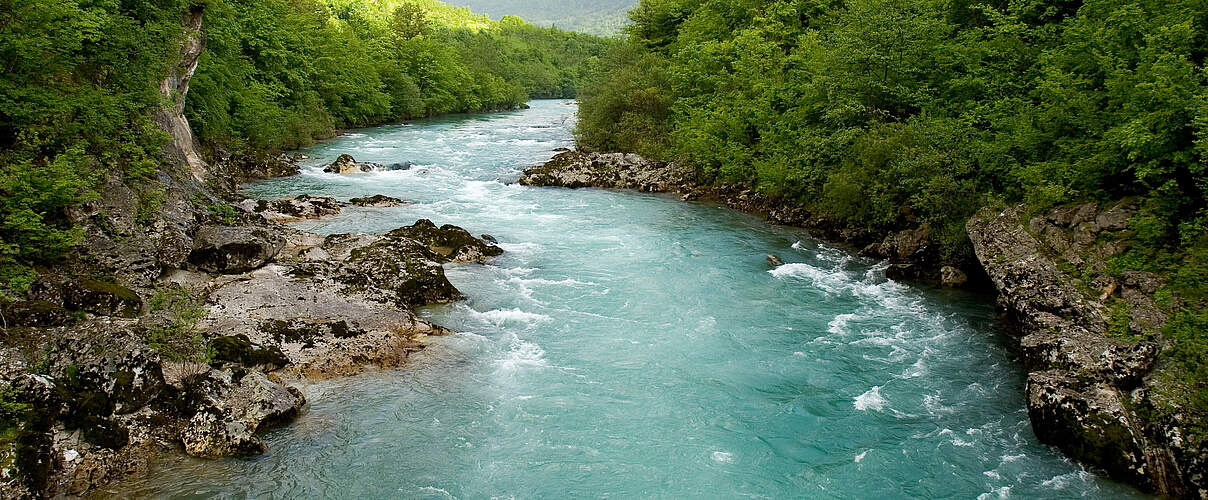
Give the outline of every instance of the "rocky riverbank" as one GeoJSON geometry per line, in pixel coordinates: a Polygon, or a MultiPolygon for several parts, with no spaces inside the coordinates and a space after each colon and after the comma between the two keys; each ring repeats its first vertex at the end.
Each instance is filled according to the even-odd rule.
{"type": "Polygon", "coordinates": [[[703,200],[721,203],[733,209],[763,216],[771,223],[806,228],[819,237],[857,249],[864,256],[886,260],[891,264],[885,274],[894,279],[932,282],[952,287],[990,286],[977,262],[966,260],[944,261],[928,227],[924,226],[888,233],[879,233],[849,227],[841,222],[811,213],[794,203],[768,196],[751,189],[730,185],[717,186],[697,182],[695,171],[683,164],[653,161],[634,154],[563,151],[546,164],[526,169],[518,182],[523,185],[580,188],[630,189],[638,191],[679,194],[684,201],[703,200]]]}
{"type": "Polygon", "coordinates": [[[1181,389],[1165,370],[1168,341],[1162,337],[1168,313],[1154,298],[1166,285],[1162,277],[1146,272],[1109,269],[1112,258],[1124,252],[1129,244],[1129,220],[1137,209],[1125,201],[1103,208],[1094,203],[1059,208],[1046,213],[1029,214],[1024,206],[983,210],[968,222],[969,234],[979,258],[999,292],[999,306],[1014,326],[1023,360],[1028,370],[1027,404],[1034,431],[1042,441],[1057,446],[1069,456],[1107,471],[1111,476],[1169,497],[1208,498],[1208,449],[1200,432],[1202,417],[1170,396],[1181,389]]]}
{"type": "MultiPolygon", "coordinates": [[[[439,227],[426,219],[385,233],[322,236],[293,229],[281,223],[327,216],[352,207],[385,207],[405,201],[378,195],[340,202],[332,198],[303,196],[277,200],[238,200],[236,181],[297,174],[298,166],[286,157],[254,153],[198,152],[181,111],[184,92],[203,43],[195,36],[184,39],[182,68],[164,83],[174,105],[158,118],[173,138],[167,152],[174,160],[162,165],[154,180],[132,180],[114,173],[97,190],[100,196],[63,213],[83,234],[74,252],[53,266],[40,268],[24,296],[0,298],[0,498],[70,497],[83,495],[131,474],[145,473],[155,455],[181,453],[202,457],[246,456],[267,451],[258,433],[291,420],[306,410],[305,397],[292,385],[301,380],[355,374],[369,367],[398,367],[429,338],[448,332],[415,316],[415,307],[458,300],[463,296],[445,277],[443,265],[456,262],[484,262],[503,250],[452,225],[439,227]]],[[[196,22],[186,21],[196,35],[196,22]]]]}
{"type": "MultiPolygon", "coordinates": [[[[266,451],[256,433],[288,421],[304,410],[305,399],[291,381],[354,374],[368,367],[398,367],[431,336],[447,332],[415,316],[413,307],[457,300],[462,296],[444,276],[443,263],[482,262],[503,250],[453,226],[438,227],[426,220],[382,234],[314,235],[277,224],[253,210],[233,209],[236,220],[220,220],[203,207],[181,208],[180,232],[152,246],[145,228],[128,225],[109,238],[97,227],[88,228],[95,237],[74,264],[44,270],[28,299],[4,304],[3,364],[0,375],[6,406],[14,409],[21,422],[3,448],[3,497],[79,495],[128,474],[143,472],[150,457],[179,450],[201,457],[242,456],[266,451]],[[184,249],[153,262],[143,249],[184,249]],[[91,247],[107,253],[93,256],[91,247]]],[[[112,218],[133,215],[110,204],[118,201],[108,197],[84,211],[112,218]]]]}
{"type": "Polygon", "coordinates": [[[935,281],[951,286],[987,282],[997,291],[1000,309],[1017,336],[1020,355],[1029,373],[1026,402],[1033,428],[1041,441],[1058,447],[1071,457],[1101,469],[1118,479],[1170,497],[1208,498],[1208,449],[1198,431],[1203,418],[1190,409],[1180,409],[1168,395],[1177,388],[1163,372],[1165,342],[1161,333],[1168,314],[1155,302],[1155,294],[1165,286],[1161,277],[1148,273],[1115,269],[1110,264],[1128,248],[1129,222],[1136,209],[1126,202],[1104,207],[1091,203],[1059,208],[1045,214],[1027,214],[1026,207],[982,211],[967,224],[977,259],[970,262],[944,262],[939,256],[925,226],[882,236],[845,228],[786,202],[731,186],[702,186],[696,183],[692,170],[681,165],[656,162],[633,155],[567,151],[542,166],[525,170],[519,183],[536,186],[589,187],[677,193],[685,200],[711,199],[743,211],[764,215],[773,223],[805,227],[820,237],[862,248],[861,255],[889,260],[888,278],[935,281]]]}

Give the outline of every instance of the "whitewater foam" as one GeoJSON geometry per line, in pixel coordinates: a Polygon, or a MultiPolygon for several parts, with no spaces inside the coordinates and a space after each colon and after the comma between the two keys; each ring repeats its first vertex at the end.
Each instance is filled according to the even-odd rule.
{"type": "Polygon", "coordinates": [[[853,404],[856,409],[863,411],[882,411],[888,401],[881,395],[880,391],[883,386],[877,386],[854,398],[853,404]]]}

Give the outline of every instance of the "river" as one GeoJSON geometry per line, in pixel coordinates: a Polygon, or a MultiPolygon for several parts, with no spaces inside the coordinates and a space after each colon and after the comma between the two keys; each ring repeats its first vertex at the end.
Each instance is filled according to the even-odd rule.
{"type": "Polygon", "coordinates": [[[570,190],[517,186],[518,169],[550,159],[555,148],[571,146],[575,108],[571,101],[534,101],[530,110],[428,120],[351,132],[303,151],[312,158],[301,175],[245,185],[249,198],[321,193],[343,199],[381,193],[417,202],[402,207],[349,209],[337,216],[296,225],[323,234],[385,231],[425,218],[497,237],[506,253],[489,265],[452,265],[446,272],[468,301],[424,310],[423,315],[460,333],[438,339],[403,369],[306,384],[310,408],[296,423],[267,433],[268,455],[244,459],[186,459],[158,465],[151,477],[124,486],[123,496],[330,498],[1016,498],[1131,497],[1138,493],[1074,464],[1035,439],[1023,405],[1024,370],[1016,363],[986,297],[886,281],[881,264],[813,239],[803,230],[769,225],[761,219],[707,203],[684,203],[669,196],[598,190],[570,190]],[[344,152],[362,161],[416,163],[412,170],[345,176],[322,173],[321,166],[344,152]],[[765,254],[781,256],[789,264],[769,271],[765,254]]]}

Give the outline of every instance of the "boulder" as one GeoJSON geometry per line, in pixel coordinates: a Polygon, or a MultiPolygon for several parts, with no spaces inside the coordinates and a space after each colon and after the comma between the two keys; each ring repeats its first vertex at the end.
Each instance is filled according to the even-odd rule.
{"type": "Polygon", "coordinates": [[[396,237],[382,239],[370,245],[352,250],[348,258],[341,267],[336,279],[348,286],[349,291],[367,293],[382,292],[375,298],[405,307],[454,302],[463,298],[462,294],[450,283],[446,277],[438,255],[428,249],[424,244],[412,239],[396,237]]]}
{"type": "Polygon", "coordinates": [[[71,318],[70,312],[58,305],[44,300],[31,300],[29,301],[18,301],[7,304],[3,308],[3,315],[6,327],[21,326],[31,327],[38,326],[44,327],[49,326],[59,326],[68,322],[71,318]]]}
{"type": "Polygon", "coordinates": [[[115,448],[124,443],[126,431],[112,420],[114,416],[131,414],[145,407],[164,391],[165,387],[160,355],[145,344],[136,332],[136,322],[93,320],[60,332],[49,344],[46,361],[56,385],[56,393],[62,404],[63,412],[60,419],[69,428],[86,429],[85,438],[95,444],[115,448]]]}
{"type": "Polygon", "coordinates": [[[484,262],[489,258],[502,254],[503,250],[495,245],[474,237],[466,230],[456,226],[445,225],[438,228],[430,220],[422,219],[412,225],[394,230],[384,235],[389,239],[396,239],[405,238],[420,242],[432,252],[433,258],[440,262],[484,262]]]}
{"type": "Polygon", "coordinates": [[[259,368],[269,371],[280,369],[289,364],[289,360],[278,346],[272,345],[263,346],[252,342],[247,335],[237,335],[217,337],[209,342],[209,347],[213,354],[213,361],[235,363],[246,367],[259,368]]]}
{"type": "Polygon", "coordinates": [[[968,281],[968,276],[963,271],[951,266],[946,266],[940,269],[941,281],[941,286],[953,288],[964,286],[968,281]]]}
{"type": "Polygon", "coordinates": [[[379,194],[374,196],[366,197],[353,198],[349,201],[354,205],[362,207],[390,207],[402,205],[406,203],[403,200],[379,194]]]}
{"type": "Polygon", "coordinates": [[[324,168],[324,172],[330,173],[347,174],[353,174],[369,172],[376,170],[381,170],[381,166],[375,163],[357,162],[351,155],[343,154],[338,157],[335,161],[324,168]]]}
{"type": "Polygon", "coordinates": [[[267,452],[267,445],[255,434],[276,424],[287,422],[299,415],[306,399],[295,389],[276,384],[260,371],[247,371],[236,374],[215,370],[208,373],[204,379],[195,383],[200,394],[199,401],[200,409],[181,430],[180,438],[187,453],[194,456],[205,457],[247,456],[267,452]]]}
{"type": "Polygon", "coordinates": [[[907,281],[918,280],[922,278],[922,270],[919,265],[907,263],[890,264],[884,271],[886,278],[896,281],[907,281]]]}
{"type": "Polygon", "coordinates": [[[142,314],[144,307],[141,297],[132,290],[116,283],[89,279],[83,279],[65,284],[63,291],[64,306],[69,309],[84,311],[103,316],[114,316],[128,318],[136,317],[142,314]]]}
{"type": "Polygon", "coordinates": [[[777,255],[769,254],[765,257],[769,267],[773,268],[777,268],[784,265],[784,262],[777,255]]]}
{"type": "Polygon", "coordinates": [[[277,230],[265,227],[245,226],[236,227],[216,226],[207,226],[200,229],[194,237],[194,247],[189,256],[188,262],[198,269],[209,273],[230,274],[242,273],[261,267],[275,258],[284,246],[285,239],[277,230]]]}
{"type": "Polygon", "coordinates": [[[381,166],[380,170],[389,171],[400,171],[409,170],[415,166],[414,162],[405,162],[401,163],[394,163],[387,165],[381,166]]]}
{"type": "Polygon", "coordinates": [[[667,163],[650,160],[635,154],[617,153],[589,153],[578,151],[566,151],[556,155],[544,165],[525,170],[519,182],[523,185],[577,188],[595,187],[599,188],[630,189],[646,192],[662,192],[673,191],[688,182],[692,170],[675,163],[667,163]]]}

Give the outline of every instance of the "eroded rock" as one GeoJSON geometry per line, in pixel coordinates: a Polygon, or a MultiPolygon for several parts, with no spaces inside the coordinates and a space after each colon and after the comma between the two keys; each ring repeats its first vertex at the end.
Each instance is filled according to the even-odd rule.
{"type": "Polygon", "coordinates": [[[341,212],[342,204],[334,198],[326,196],[299,195],[295,197],[270,200],[245,200],[237,205],[241,209],[254,213],[259,214],[269,221],[282,223],[323,217],[337,214],[341,212]]]}
{"type": "Polygon", "coordinates": [[[276,257],[284,246],[285,239],[277,230],[267,227],[245,226],[232,227],[222,226],[205,226],[194,236],[194,247],[189,256],[189,263],[199,269],[206,272],[228,274],[237,274],[253,270],[266,264],[276,257]]]}

